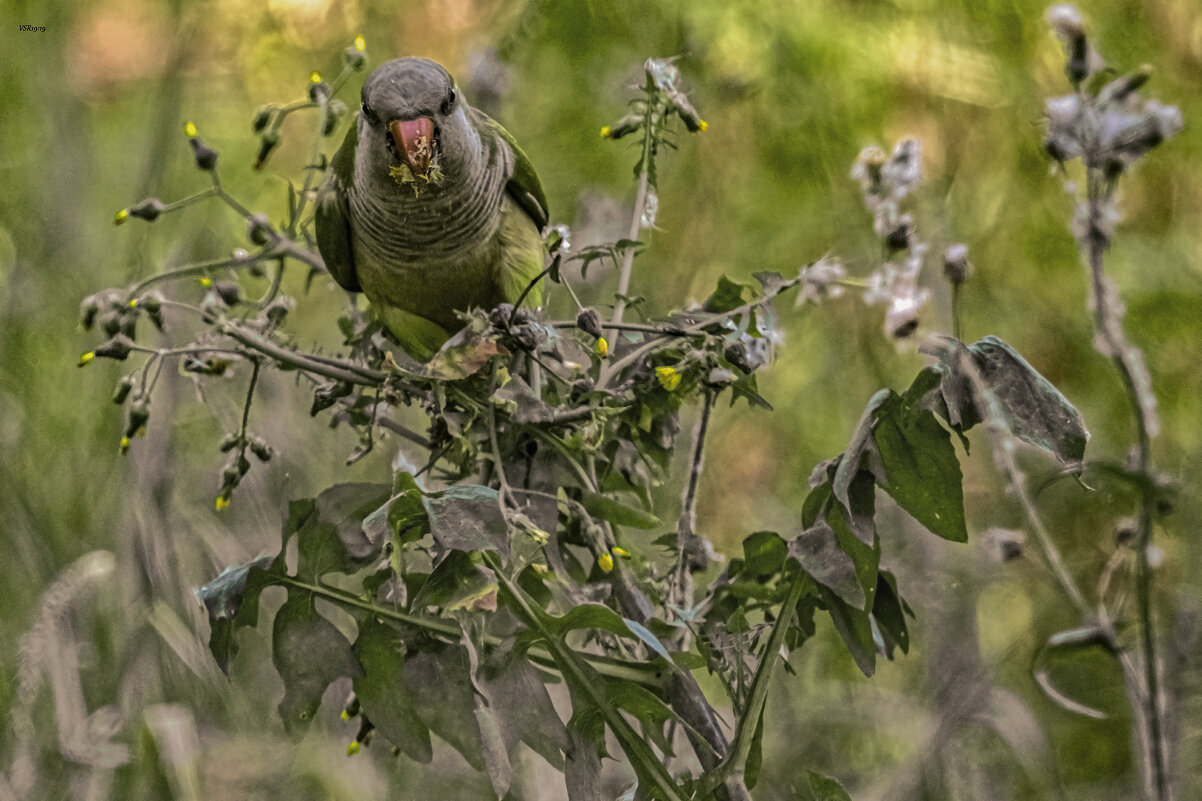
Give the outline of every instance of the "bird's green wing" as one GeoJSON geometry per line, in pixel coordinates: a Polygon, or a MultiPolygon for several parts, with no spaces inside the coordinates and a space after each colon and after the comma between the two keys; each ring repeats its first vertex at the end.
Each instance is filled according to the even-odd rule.
{"type": "Polygon", "coordinates": [[[534,222],[536,227],[540,232],[549,222],[549,212],[547,200],[540,180],[531,161],[513,137],[503,126],[481,111],[473,109],[475,120],[484,134],[490,131],[506,143],[514,155],[514,166],[512,175],[507,182],[506,189],[512,197],[534,222]]]}
{"type": "Polygon", "coordinates": [[[354,159],[357,146],[357,125],[353,122],[342,144],[333,157],[317,193],[315,204],[315,226],[318,248],[330,274],[341,287],[352,292],[362,292],[356,272],[353,254],[347,191],[354,179],[354,159]]]}

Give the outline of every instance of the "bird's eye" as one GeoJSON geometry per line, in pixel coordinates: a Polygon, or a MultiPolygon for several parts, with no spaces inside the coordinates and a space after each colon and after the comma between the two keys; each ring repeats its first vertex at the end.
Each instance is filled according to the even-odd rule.
{"type": "Polygon", "coordinates": [[[361,106],[362,112],[367,121],[371,124],[374,125],[378,124],[379,120],[378,116],[374,110],[364,101],[361,106]]]}
{"type": "Polygon", "coordinates": [[[443,103],[441,110],[444,115],[449,115],[453,110],[457,97],[455,89],[452,87],[449,91],[447,96],[443,103]]]}

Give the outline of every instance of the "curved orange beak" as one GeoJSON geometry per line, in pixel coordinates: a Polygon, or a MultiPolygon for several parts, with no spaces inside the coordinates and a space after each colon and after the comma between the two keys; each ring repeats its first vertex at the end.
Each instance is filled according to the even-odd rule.
{"type": "Polygon", "coordinates": [[[427,117],[420,117],[413,120],[405,121],[395,120],[389,123],[388,127],[393,139],[394,145],[404,162],[415,175],[426,176],[434,153],[434,130],[433,121],[427,117]]]}

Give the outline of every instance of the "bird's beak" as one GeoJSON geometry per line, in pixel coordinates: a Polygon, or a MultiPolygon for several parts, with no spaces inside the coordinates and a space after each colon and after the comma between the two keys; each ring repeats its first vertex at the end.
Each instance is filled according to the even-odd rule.
{"type": "Polygon", "coordinates": [[[415,175],[425,176],[429,170],[434,153],[434,130],[433,121],[427,116],[408,121],[394,120],[388,126],[396,150],[404,162],[415,175]]]}

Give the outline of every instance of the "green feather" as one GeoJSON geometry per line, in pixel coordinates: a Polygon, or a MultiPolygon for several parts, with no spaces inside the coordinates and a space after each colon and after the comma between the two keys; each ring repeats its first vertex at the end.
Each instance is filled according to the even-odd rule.
{"type": "Polygon", "coordinates": [[[362,291],[355,268],[347,195],[347,188],[352,183],[354,175],[354,159],[358,141],[357,124],[352,123],[342,144],[333,157],[317,194],[315,204],[315,225],[318,247],[328,270],[337,283],[347,291],[356,292],[362,291]]]}
{"type": "Polygon", "coordinates": [[[528,215],[540,232],[549,222],[548,204],[541,182],[530,160],[513,136],[503,126],[481,111],[473,109],[473,119],[478,123],[481,134],[486,135],[490,131],[506,143],[514,154],[515,159],[513,175],[508,181],[506,189],[528,215]]]}

